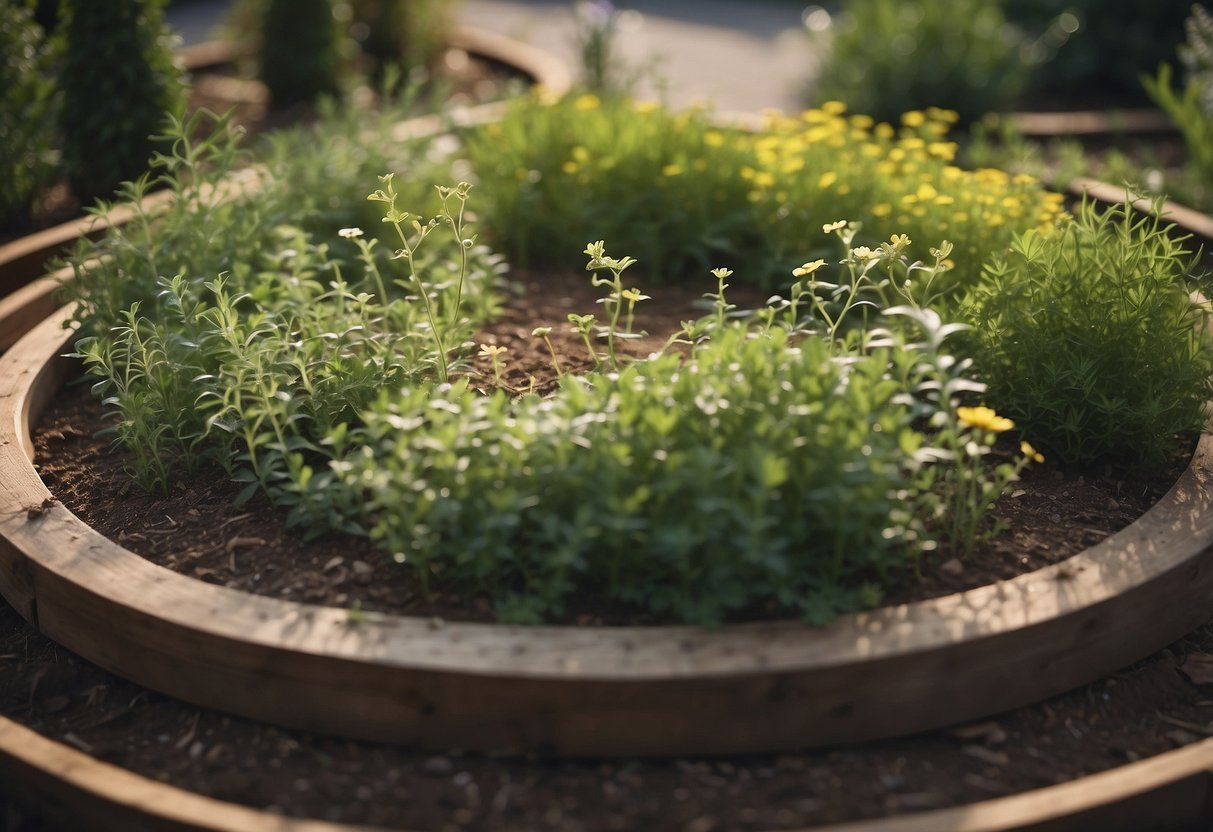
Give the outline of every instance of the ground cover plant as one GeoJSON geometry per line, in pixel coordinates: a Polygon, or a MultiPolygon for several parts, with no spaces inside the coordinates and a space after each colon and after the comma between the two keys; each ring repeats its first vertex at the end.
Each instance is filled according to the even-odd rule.
{"type": "MultiPolygon", "coordinates": [[[[589,592],[662,618],[710,625],[754,613],[799,614],[814,623],[874,603],[940,545],[963,555],[991,531],[989,507],[1024,465],[1043,457],[1027,442],[991,463],[992,446],[1015,425],[977,375],[983,353],[957,311],[1000,269],[982,264],[1013,240],[1060,239],[1061,203],[1029,178],[955,168],[944,135],[947,113],[911,113],[883,130],[834,106],[770,123],[754,136],[717,127],[701,112],[674,114],[624,101],[575,96],[558,102],[524,101],[500,124],[457,142],[407,145],[391,159],[342,125],[280,139],[255,187],[240,196],[230,141],[192,142],[186,125],[169,132],[175,151],[156,160],[165,182],[179,197],[162,217],[145,217],[76,254],[84,336],[77,348],[115,418],[116,441],[131,452],[132,473],[147,488],[164,489],[184,473],[213,464],[289,511],[289,521],[314,531],[366,535],[429,588],[486,596],[501,620],[532,623],[561,613],[570,597],[589,592]],[[601,309],[568,316],[596,370],[580,376],[562,371],[551,395],[502,385],[499,347],[479,345],[493,373],[471,372],[475,327],[493,314],[498,259],[479,244],[472,214],[513,257],[549,250],[593,220],[648,250],[659,270],[598,239],[573,250],[602,296],[601,309]],[[629,361],[618,347],[633,334],[634,311],[663,278],[702,281],[709,307],[648,360],[629,361]],[[749,273],[780,293],[746,315],[730,301],[729,282],[749,273]],[[451,168],[468,174],[468,182],[432,187],[451,168]],[[732,211],[706,234],[693,223],[732,211]],[[108,263],[85,270],[81,262],[101,254],[108,263]],[[736,267],[697,268],[717,256],[736,267]],[[629,153],[607,158],[607,138],[629,153]],[[568,152],[545,157],[542,151],[562,141],[568,152]]],[[[1208,343],[1197,337],[1171,380],[1198,399],[1207,391],[1208,343]]],[[[1142,226],[1124,244],[1151,262],[1162,232],[1142,226]]],[[[1136,295],[1096,288],[1100,301],[1120,309],[1136,295]]],[[[1194,425],[1154,421],[1160,444],[1194,425]]],[[[1072,262],[1060,255],[1051,276],[1064,282],[1072,262]]],[[[1102,215],[1087,218],[1096,234],[1116,223],[1102,215]]],[[[1199,313],[1174,295],[1185,321],[1199,313]]]]}

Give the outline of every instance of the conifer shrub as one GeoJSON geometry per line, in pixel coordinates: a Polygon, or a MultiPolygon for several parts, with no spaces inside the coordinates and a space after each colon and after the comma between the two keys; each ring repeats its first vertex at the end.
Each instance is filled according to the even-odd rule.
{"type": "Polygon", "coordinates": [[[0,226],[20,221],[27,216],[32,201],[54,173],[56,167],[54,89],[48,70],[53,50],[33,16],[33,3],[28,0],[15,0],[0,5],[0,148],[0,226]]]}
{"type": "Polygon", "coordinates": [[[65,0],[59,25],[64,34],[65,53],[58,81],[64,98],[60,122],[63,135],[63,159],[75,193],[85,199],[111,194],[120,182],[140,176],[157,146],[152,137],[163,124],[166,113],[180,114],[184,106],[184,88],[180,71],[173,63],[171,41],[163,21],[162,0],[65,0]]]}
{"type": "Polygon", "coordinates": [[[330,0],[267,0],[260,18],[260,43],[259,76],[269,89],[274,107],[286,107],[315,100],[318,96],[336,92],[340,66],[340,35],[330,0]]]}

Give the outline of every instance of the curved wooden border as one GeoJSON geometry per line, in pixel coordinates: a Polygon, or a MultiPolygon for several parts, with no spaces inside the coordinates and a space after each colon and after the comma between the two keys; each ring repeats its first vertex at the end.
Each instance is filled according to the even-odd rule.
{"type": "Polygon", "coordinates": [[[0,717],[0,776],[7,785],[20,784],[24,795],[66,809],[70,821],[87,823],[86,829],[128,830],[137,829],[149,832],[375,832],[375,828],[285,817],[210,798],[153,780],[98,760],[65,745],[53,741],[6,718],[0,717]]]}
{"type": "Polygon", "coordinates": [[[155,565],[107,540],[54,501],[31,464],[27,429],[65,373],[66,310],[46,320],[0,360],[0,592],[43,633],[89,660],[146,686],[195,703],[279,724],[366,739],[446,747],[602,756],[758,752],[911,733],[986,716],[1072,689],[1147,655],[1209,619],[1213,611],[1213,487],[1213,436],[1203,436],[1189,467],[1159,504],[1125,530],[1060,564],[966,593],[844,617],[828,628],[816,630],[795,622],[747,624],[706,631],[690,628],[530,628],[441,622],[373,614],[352,621],[347,611],[265,598],[196,581],[155,565]]]}
{"type": "Polygon", "coordinates": [[[1177,133],[1177,128],[1164,112],[1155,108],[1123,109],[1049,112],[1012,112],[1005,116],[1019,133],[1030,138],[1065,137],[1084,137],[1107,135],[1177,133]]]}
{"type": "MultiPolygon", "coordinates": [[[[1063,784],[958,807],[896,817],[814,827],[815,832],[1059,832],[1065,831],[1136,832],[1147,829],[1208,828],[1213,822],[1213,738],[1200,743],[1063,784]]],[[[121,829],[137,828],[162,832],[369,832],[372,828],[285,817],[202,796],[142,776],[98,760],[0,716],[0,774],[8,784],[20,784],[23,791],[66,807],[76,820],[87,821],[90,828],[121,829]]]]}

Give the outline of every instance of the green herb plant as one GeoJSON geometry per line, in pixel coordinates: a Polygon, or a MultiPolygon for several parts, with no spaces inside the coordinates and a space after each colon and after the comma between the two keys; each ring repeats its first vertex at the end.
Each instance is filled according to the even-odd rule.
{"type": "Polygon", "coordinates": [[[1175,450],[1176,434],[1198,430],[1203,423],[1202,406],[1210,394],[1211,355],[1209,338],[1202,325],[1207,312],[1189,293],[1198,273],[1196,258],[1156,216],[1137,214],[1126,205],[1102,210],[1085,201],[1075,217],[1048,236],[1031,229],[1018,236],[1008,253],[993,259],[963,305],[964,316],[972,324],[970,353],[989,388],[988,401],[1016,422],[1047,455],[1069,465],[1086,465],[1115,458],[1127,465],[1154,466],[1167,462],[1175,450]]]}
{"type": "Polygon", "coordinates": [[[609,238],[636,258],[647,285],[678,280],[715,268],[732,268],[766,290],[785,287],[788,263],[820,258],[823,245],[803,233],[845,214],[881,238],[898,232],[923,241],[944,234],[954,240],[954,268],[940,282],[940,291],[976,280],[985,259],[1026,227],[1047,227],[1063,212],[1062,196],[1045,192],[1034,178],[990,169],[966,171],[954,165],[957,146],[947,138],[954,114],[934,109],[904,113],[898,126],[847,113],[837,101],[794,117],[772,117],[755,133],[721,128],[701,109],[674,114],[657,106],[583,94],[551,101],[538,94],[514,103],[503,120],[471,132],[466,149],[480,187],[484,234],[516,263],[562,265],[555,253],[580,250],[587,239],[609,238]]]}

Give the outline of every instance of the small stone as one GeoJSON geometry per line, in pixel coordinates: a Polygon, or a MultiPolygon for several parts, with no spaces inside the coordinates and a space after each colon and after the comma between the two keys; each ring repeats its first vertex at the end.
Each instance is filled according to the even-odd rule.
{"type": "Polygon", "coordinates": [[[340,567],[344,562],[344,558],[340,556],[335,556],[326,562],[322,569],[322,573],[328,573],[340,567]]]}
{"type": "Polygon", "coordinates": [[[1010,759],[1007,754],[978,745],[967,745],[961,749],[963,753],[974,758],[993,766],[1002,767],[1009,765],[1010,759]]]}
{"type": "Polygon", "coordinates": [[[953,558],[940,564],[940,571],[948,575],[955,577],[961,575],[964,570],[964,565],[959,559],[953,558]]]}
{"type": "Polygon", "coordinates": [[[996,745],[1007,741],[1007,734],[997,722],[989,721],[990,722],[974,723],[953,728],[949,733],[954,737],[963,741],[972,741],[979,740],[988,745],[996,745]]]}
{"type": "Polygon", "coordinates": [[[375,570],[371,565],[359,560],[360,561],[353,561],[351,565],[354,573],[355,579],[361,583],[368,583],[371,579],[375,570]]]}
{"type": "Polygon", "coordinates": [[[1107,502],[1107,509],[1114,511],[1120,509],[1120,504],[1117,500],[1113,498],[1109,498],[1107,502]]]}
{"type": "Polygon", "coordinates": [[[710,816],[702,816],[693,820],[684,827],[684,832],[711,832],[717,828],[717,823],[716,819],[710,816]]]}

